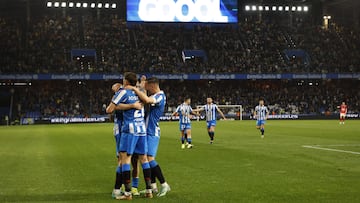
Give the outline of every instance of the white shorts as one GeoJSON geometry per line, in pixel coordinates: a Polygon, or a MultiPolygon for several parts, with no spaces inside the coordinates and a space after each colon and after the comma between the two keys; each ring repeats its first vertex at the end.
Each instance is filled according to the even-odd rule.
{"type": "Polygon", "coordinates": [[[344,113],[340,113],[340,117],[346,117],[346,114],[344,113]]]}

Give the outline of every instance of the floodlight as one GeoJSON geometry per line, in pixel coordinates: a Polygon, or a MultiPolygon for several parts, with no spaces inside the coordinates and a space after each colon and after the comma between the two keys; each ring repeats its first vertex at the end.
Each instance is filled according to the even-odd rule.
{"type": "Polygon", "coordinates": [[[76,7],[79,8],[81,7],[81,3],[77,2],[79,3],[76,3],[76,7]]]}
{"type": "Polygon", "coordinates": [[[65,8],[67,4],[66,2],[62,2],[61,5],[62,8],[65,8]]]}
{"type": "Polygon", "coordinates": [[[88,3],[83,3],[82,6],[83,8],[87,8],[88,7],[88,3]]]}
{"type": "Polygon", "coordinates": [[[270,10],[269,6],[265,6],[265,11],[269,11],[270,10]]]}
{"type": "Polygon", "coordinates": [[[307,12],[309,10],[308,6],[304,6],[303,9],[304,12],[307,12]]]}
{"type": "Polygon", "coordinates": [[[47,2],[47,7],[51,8],[52,6],[52,2],[47,2]]]}
{"type": "Polygon", "coordinates": [[[276,6],[272,6],[272,11],[276,11],[277,7],[276,6]]]}
{"type": "Polygon", "coordinates": [[[261,11],[263,11],[263,6],[258,6],[258,10],[261,11]]]}
{"type": "Polygon", "coordinates": [[[102,8],[103,4],[102,3],[98,3],[97,7],[100,8],[102,8]]]}
{"type": "Polygon", "coordinates": [[[251,8],[252,11],[256,11],[257,9],[257,8],[254,4],[251,8]]]}
{"type": "Polygon", "coordinates": [[[245,8],[246,11],[250,11],[250,6],[248,5],[246,5],[245,8]]]}
{"type": "Polygon", "coordinates": [[[283,6],[279,6],[278,9],[280,11],[284,10],[283,9],[283,6]]]}
{"type": "Polygon", "coordinates": [[[115,4],[117,3],[113,3],[111,7],[113,9],[115,9],[117,5],[115,4]]]}
{"type": "Polygon", "coordinates": [[[95,3],[91,3],[90,7],[93,8],[97,7],[96,6],[95,3]]]}
{"type": "Polygon", "coordinates": [[[105,3],[104,7],[108,9],[110,7],[109,3],[105,3]]]}
{"type": "Polygon", "coordinates": [[[289,11],[290,9],[290,7],[289,6],[285,6],[285,11],[289,11]]]}
{"type": "Polygon", "coordinates": [[[59,7],[60,6],[59,2],[55,2],[54,5],[54,7],[59,7]]]}
{"type": "Polygon", "coordinates": [[[296,11],[296,7],[294,6],[292,6],[291,10],[294,11],[296,11]]]}
{"type": "Polygon", "coordinates": [[[73,2],[69,2],[68,7],[70,8],[74,7],[74,3],[73,2]]]}
{"type": "Polygon", "coordinates": [[[302,11],[302,7],[300,6],[298,6],[297,9],[298,12],[301,12],[302,11]]]}

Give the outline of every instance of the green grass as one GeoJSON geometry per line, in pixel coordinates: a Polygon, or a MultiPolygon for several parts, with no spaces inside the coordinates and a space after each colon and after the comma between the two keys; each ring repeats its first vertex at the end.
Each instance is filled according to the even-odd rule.
{"type": "MultiPolygon", "coordinates": [[[[360,152],[360,120],[348,120],[345,125],[339,125],[336,120],[316,121],[277,121],[271,120],[267,122],[265,139],[261,139],[259,131],[255,130],[255,121],[221,121],[217,124],[215,143],[210,146],[204,122],[192,122],[194,148],[181,150],[177,122],[161,122],[162,137],[157,159],[172,190],[166,197],[150,199],[135,198],[133,202],[360,202],[360,155],[314,149],[302,148],[303,145],[318,145],[322,147],[349,151],[360,152]]],[[[114,181],[116,163],[112,130],[112,124],[100,124],[44,125],[0,127],[0,202],[112,202],[110,195],[114,181]]]]}

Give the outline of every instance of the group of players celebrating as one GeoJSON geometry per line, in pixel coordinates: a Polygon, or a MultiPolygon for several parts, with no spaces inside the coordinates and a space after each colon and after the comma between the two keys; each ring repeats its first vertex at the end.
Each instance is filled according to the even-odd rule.
{"type": "MultiPolygon", "coordinates": [[[[116,174],[115,185],[112,193],[112,197],[119,200],[132,200],[132,195],[140,195],[142,192],[146,198],[152,198],[154,192],[160,197],[164,196],[171,190],[169,185],[166,181],[159,165],[155,159],[160,141],[160,132],[159,121],[164,112],[166,101],[166,96],[159,86],[159,81],[156,77],[147,78],[143,75],[138,83],[137,74],[130,72],[124,73],[123,84],[115,83],[112,87],[114,94],[110,103],[106,109],[106,113],[114,113],[114,134],[116,145],[116,154],[118,158],[118,165],[116,169],[116,174]],[[138,162],[140,162],[142,167],[146,188],[145,190],[138,192],[138,162]],[[161,185],[160,192],[157,188],[156,179],[158,179],[161,185]],[[131,164],[133,169],[131,182],[131,164]],[[143,109],[146,104],[146,111],[143,109]],[[120,188],[124,185],[124,189],[120,188]]],[[[190,106],[191,102],[190,98],[186,97],[183,103],[178,106],[173,114],[179,116],[179,124],[181,143],[181,149],[189,148],[193,148],[191,133],[191,115],[199,116],[200,112],[204,111],[207,123],[207,129],[211,145],[214,141],[217,116],[218,112],[225,121],[226,119],[224,114],[213,101],[211,97],[207,98],[206,104],[200,108],[194,109],[190,106]]],[[[256,105],[253,116],[256,120],[256,127],[260,130],[262,139],[264,138],[265,126],[265,122],[268,118],[269,114],[269,110],[264,104],[264,100],[260,98],[258,107],[256,105]]],[[[344,102],[343,104],[337,108],[341,108],[340,123],[343,124],[347,108],[344,102]]]]}
{"type": "Polygon", "coordinates": [[[107,113],[114,113],[114,133],[116,144],[116,152],[118,159],[118,165],[116,171],[116,176],[115,185],[112,193],[112,197],[119,200],[132,200],[132,195],[139,195],[136,188],[138,183],[134,177],[131,185],[131,163],[133,163],[133,168],[136,172],[138,161],[133,158],[137,155],[142,167],[146,188],[143,192],[145,198],[152,198],[154,193],[158,192],[157,197],[165,196],[170,191],[170,187],[164,177],[160,167],[155,159],[159,144],[160,136],[159,119],[163,114],[166,102],[166,96],[159,86],[159,82],[157,78],[150,78],[142,77],[139,87],[137,87],[138,80],[136,74],[131,72],[125,72],[123,80],[123,84],[114,84],[112,88],[115,93],[111,101],[106,110],[107,113]],[[161,187],[159,193],[156,184],[156,178],[160,181],[161,187]],[[144,109],[144,103],[148,107],[146,113],[144,109]],[[125,191],[121,190],[122,185],[124,185],[125,191]],[[143,91],[147,91],[151,96],[149,96],[143,91]],[[145,112],[147,116],[145,121],[145,112]]]}

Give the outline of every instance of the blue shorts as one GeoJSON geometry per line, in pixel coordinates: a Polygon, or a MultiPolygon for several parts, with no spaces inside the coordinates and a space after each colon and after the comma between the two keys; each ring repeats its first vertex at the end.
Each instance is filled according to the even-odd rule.
{"type": "Polygon", "coordinates": [[[207,121],[207,126],[208,130],[211,126],[216,126],[216,120],[211,120],[213,121],[207,121]]]}
{"type": "Polygon", "coordinates": [[[147,138],[148,150],[147,155],[150,156],[154,157],[155,159],[157,152],[160,140],[160,136],[152,136],[148,135],[147,138]]]}
{"type": "Polygon", "coordinates": [[[191,129],[191,124],[190,123],[186,123],[184,124],[180,123],[180,131],[185,131],[183,130],[191,129]]]}
{"type": "Polygon", "coordinates": [[[120,146],[120,152],[125,152],[129,155],[135,154],[134,153],[143,155],[147,154],[148,149],[147,140],[147,136],[135,136],[134,134],[126,133],[122,133],[121,137],[120,146]]]}
{"type": "Polygon", "coordinates": [[[265,124],[265,120],[257,120],[256,122],[256,126],[266,125],[265,124]]]}

